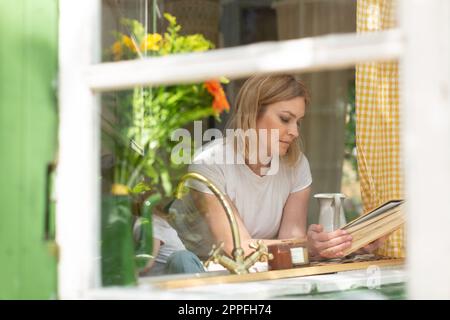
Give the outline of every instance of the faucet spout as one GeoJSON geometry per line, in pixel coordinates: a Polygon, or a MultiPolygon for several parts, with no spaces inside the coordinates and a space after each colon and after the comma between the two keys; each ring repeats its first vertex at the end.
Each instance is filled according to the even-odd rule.
{"type": "Polygon", "coordinates": [[[257,250],[244,258],[244,251],[241,246],[241,240],[238,225],[230,204],[223,193],[208,179],[199,173],[191,172],[184,175],[177,186],[175,196],[180,199],[183,193],[183,186],[186,180],[191,178],[199,181],[205,183],[218,199],[225,211],[231,228],[232,233],[233,245],[232,258],[228,257],[223,251],[223,242],[217,247],[214,245],[208,259],[205,263],[206,266],[212,261],[219,263],[232,273],[237,274],[244,274],[249,272],[249,268],[256,262],[264,258],[273,259],[272,255],[268,253],[268,247],[260,240],[255,244],[249,245],[252,248],[257,250]]]}
{"type": "Polygon", "coordinates": [[[191,172],[184,175],[180,180],[177,186],[175,196],[180,199],[182,197],[184,184],[187,179],[194,179],[199,181],[205,183],[218,199],[224,209],[231,228],[232,233],[233,245],[233,249],[232,254],[236,262],[242,263],[244,259],[244,251],[241,246],[241,242],[239,229],[233,212],[230,205],[225,196],[211,181],[202,175],[194,172],[191,172]]]}

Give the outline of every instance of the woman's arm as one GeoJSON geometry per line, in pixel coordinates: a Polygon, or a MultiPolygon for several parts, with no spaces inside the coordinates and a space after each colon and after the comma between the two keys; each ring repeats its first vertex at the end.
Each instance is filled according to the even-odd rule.
{"type": "Polygon", "coordinates": [[[311,190],[310,186],[300,191],[290,194],[287,200],[283,210],[282,219],[280,228],[278,236],[279,239],[300,238],[304,238],[306,235],[307,213],[308,205],[311,190]]]}
{"type": "Polygon", "coordinates": [[[329,258],[342,257],[342,251],[351,246],[351,236],[347,235],[347,231],[339,230],[329,233],[324,232],[322,226],[314,224],[310,226],[306,233],[307,217],[307,210],[310,193],[310,187],[300,191],[290,194],[286,202],[283,212],[283,216],[278,237],[279,239],[292,238],[302,238],[307,237],[308,249],[311,258],[329,258]]]}
{"type": "MultiPolygon", "coordinates": [[[[308,247],[311,257],[322,257],[331,258],[338,257],[341,251],[350,245],[347,239],[345,231],[339,230],[332,233],[323,232],[321,225],[311,225],[306,234],[307,212],[307,208],[310,192],[310,188],[306,188],[289,196],[284,208],[282,220],[278,236],[278,239],[261,239],[267,245],[279,243],[284,239],[296,239],[308,237],[308,247]]],[[[193,190],[191,190],[192,195],[195,205],[208,224],[216,243],[224,242],[224,250],[230,257],[233,249],[233,242],[231,228],[224,209],[218,199],[213,195],[193,190]]],[[[231,200],[227,197],[228,202],[231,204],[238,226],[240,234],[242,248],[247,255],[254,251],[248,245],[260,239],[252,239],[249,233],[242,221],[237,210],[231,200]]]]}
{"type": "MultiPolygon", "coordinates": [[[[200,213],[205,219],[216,242],[217,243],[224,242],[224,250],[228,255],[233,256],[231,255],[233,248],[233,241],[231,227],[225,211],[223,207],[215,195],[199,192],[191,189],[191,193],[195,204],[200,213]]],[[[256,242],[259,239],[252,239],[240,217],[238,211],[231,200],[226,196],[227,199],[231,206],[238,225],[241,241],[241,246],[247,256],[255,250],[249,247],[249,244],[256,242]]],[[[264,244],[268,245],[280,242],[279,240],[271,240],[263,239],[264,244]]]]}

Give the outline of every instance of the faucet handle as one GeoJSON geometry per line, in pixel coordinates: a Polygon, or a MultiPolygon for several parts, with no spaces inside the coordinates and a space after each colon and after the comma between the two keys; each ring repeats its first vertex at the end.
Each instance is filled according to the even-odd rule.
{"type": "Polygon", "coordinates": [[[212,245],[212,249],[209,254],[209,258],[204,262],[205,267],[208,267],[211,262],[218,263],[218,259],[223,249],[224,243],[225,242],[222,242],[218,245],[220,246],[216,246],[215,244],[212,245]]]}
{"type": "Polygon", "coordinates": [[[256,243],[250,243],[249,246],[251,249],[255,249],[255,251],[258,247],[256,243]]]}
{"type": "Polygon", "coordinates": [[[262,250],[268,251],[267,245],[260,239],[255,242],[250,243],[249,246],[250,248],[261,251],[262,250]]]}
{"type": "Polygon", "coordinates": [[[264,249],[264,247],[267,251],[267,247],[261,239],[260,239],[255,242],[250,243],[248,246],[253,249],[258,250],[264,249]]]}
{"type": "Polygon", "coordinates": [[[263,261],[263,259],[271,260],[273,259],[273,255],[272,254],[268,252],[268,248],[266,244],[264,244],[262,240],[257,240],[257,242],[251,243],[249,245],[250,248],[254,249],[258,252],[260,253],[260,261],[263,261]]]}

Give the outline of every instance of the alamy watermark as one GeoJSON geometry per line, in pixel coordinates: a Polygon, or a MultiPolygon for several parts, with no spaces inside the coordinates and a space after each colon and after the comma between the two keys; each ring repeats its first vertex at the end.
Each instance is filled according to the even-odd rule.
{"type": "Polygon", "coordinates": [[[226,129],[224,137],[221,131],[215,128],[209,129],[203,132],[203,126],[201,121],[194,121],[194,140],[192,137],[191,132],[183,128],[177,129],[172,132],[171,140],[178,142],[173,148],[171,152],[171,161],[175,164],[243,164],[247,162],[249,164],[260,164],[271,167],[264,175],[273,175],[277,173],[279,168],[279,129],[250,129],[246,130],[238,129],[226,129]],[[217,141],[217,143],[224,143],[224,147],[215,148],[204,157],[201,156],[205,150],[213,146],[207,143],[217,141]],[[192,150],[196,151],[192,156],[192,150]]]}

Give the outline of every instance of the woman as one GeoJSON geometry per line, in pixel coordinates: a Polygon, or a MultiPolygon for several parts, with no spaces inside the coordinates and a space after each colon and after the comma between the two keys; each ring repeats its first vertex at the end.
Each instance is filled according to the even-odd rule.
{"type": "MultiPolygon", "coordinates": [[[[276,75],[272,76],[254,76],[247,80],[239,92],[228,126],[226,139],[214,141],[195,156],[194,163],[188,169],[192,172],[197,172],[208,178],[225,194],[232,205],[238,222],[242,245],[247,254],[251,252],[248,245],[261,238],[267,246],[283,239],[307,237],[310,258],[332,258],[341,257],[343,251],[351,245],[352,238],[343,229],[325,234],[321,225],[312,225],[307,229],[307,210],[312,180],[308,160],[301,152],[299,140],[299,123],[305,114],[305,109],[309,102],[308,92],[304,84],[289,75],[276,75]]],[[[224,242],[224,250],[230,255],[233,248],[232,236],[225,212],[219,201],[205,185],[197,181],[189,180],[190,193],[181,201],[173,202],[170,211],[170,221],[177,229],[186,246],[202,258],[207,256],[212,243],[224,242]]],[[[377,245],[371,245],[370,250],[374,249],[377,245]]]]}

